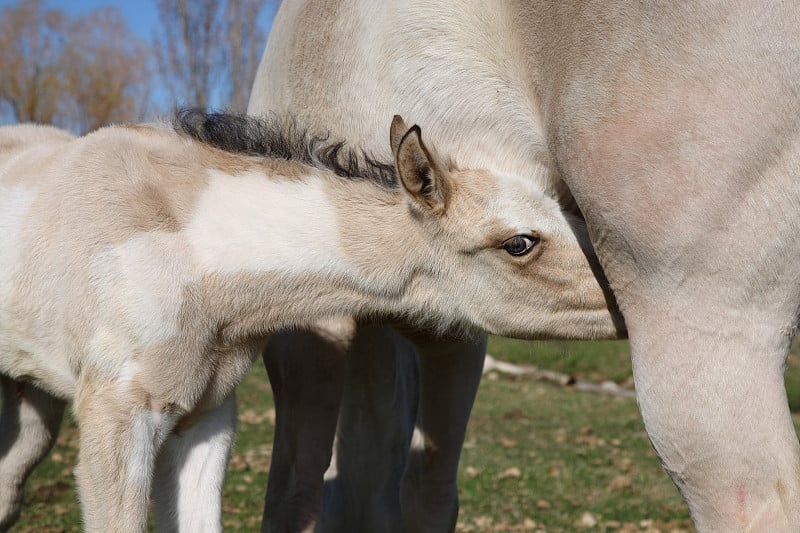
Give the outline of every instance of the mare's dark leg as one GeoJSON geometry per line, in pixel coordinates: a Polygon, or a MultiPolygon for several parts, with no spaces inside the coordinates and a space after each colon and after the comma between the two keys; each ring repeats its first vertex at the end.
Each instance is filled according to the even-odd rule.
{"type": "Polygon", "coordinates": [[[458,513],[458,467],[468,422],[481,378],[486,349],[486,335],[479,335],[471,339],[442,338],[424,334],[417,334],[412,337],[419,351],[420,377],[420,396],[415,437],[402,483],[401,499],[404,527],[407,532],[449,532],[455,530],[458,513]]]}
{"type": "Polygon", "coordinates": [[[2,376],[0,382],[2,389],[2,410],[0,414],[0,531],[6,531],[14,525],[19,517],[23,499],[24,486],[28,477],[47,454],[55,443],[63,416],[65,403],[31,385],[2,376]]]}
{"type": "Polygon", "coordinates": [[[317,532],[334,533],[356,531],[383,533],[404,533],[400,495],[400,485],[406,465],[417,412],[418,394],[417,356],[413,346],[394,329],[387,326],[361,326],[350,347],[347,357],[345,381],[336,440],[336,473],[329,472],[330,479],[326,480],[322,514],[317,532]]]}
{"type": "Polygon", "coordinates": [[[355,326],[348,318],[320,324],[313,329],[275,335],[265,350],[263,357],[273,391],[276,414],[276,422],[273,451],[261,531],[265,533],[281,533],[309,531],[314,528],[321,512],[324,473],[330,464],[344,377],[345,351],[355,326]]]}

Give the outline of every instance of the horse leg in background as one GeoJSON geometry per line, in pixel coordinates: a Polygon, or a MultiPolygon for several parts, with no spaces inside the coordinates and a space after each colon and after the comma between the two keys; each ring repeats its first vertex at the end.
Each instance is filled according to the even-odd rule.
{"type": "Polygon", "coordinates": [[[783,380],[784,367],[791,337],[778,333],[790,322],[754,313],[739,321],[726,320],[724,312],[712,313],[706,301],[700,307],[701,315],[687,312],[683,317],[663,317],[663,309],[654,309],[651,314],[640,313],[635,321],[630,321],[634,375],[638,400],[649,436],[664,466],[688,503],[698,531],[755,531],[792,532],[800,522],[800,512],[796,505],[800,480],[800,450],[788,406],[783,380]],[[686,316],[703,316],[703,322],[698,321],[687,331],[686,316]],[[671,339],[681,339],[679,350],[671,339]]]}
{"type": "Polygon", "coordinates": [[[2,376],[0,382],[2,389],[3,402],[0,417],[0,531],[7,531],[18,519],[23,501],[24,486],[28,477],[51,449],[57,438],[64,412],[65,403],[33,386],[2,376]]]}
{"type": "Polygon", "coordinates": [[[179,425],[167,438],[158,455],[156,462],[153,489],[153,507],[156,529],[160,532],[188,532],[222,531],[221,495],[235,437],[236,421],[236,399],[234,393],[219,405],[203,413],[202,418],[186,429],[179,425]]]}
{"type": "Polygon", "coordinates": [[[417,357],[413,345],[394,329],[387,326],[360,327],[347,355],[345,384],[340,411],[336,445],[336,473],[326,481],[322,513],[317,531],[325,532],[362,531],[384,533],[404,531],[400,501],[400,487],[414,427],[418,397],[417,357]]]}
{"type": "Polygon", "coordinates": [[[312,531],[318,518],[317,531],[369,530],[383,532],[396,530],[411,531],[453,531],[458,509],[457,470],[466,427],[481,375],[486,346],[484,337],[471,341],[439,338],[425,333],[406,331],[425,354],[419,378],[422,389],[418,389],[417,356],[412,344],[391,327],[371,326],[360,328],[345,354],[353,330],[319,326],[313,330],[273,336],[264,356],[276,403],[276,433],[261,532],[312,531]],[[319,509],[323,475],[331,460],[330,449],[338,414],[339,422],[336,455],[325,490],[321,517],[319,509]],[[425,438],[418,450],[409,451],[415,420],[425,438]],[[417,413],[418,400],[422,412],[417,413]]]}
{"type": "Polygon", "coordinates": [[[402,484],[401,499],[405,532],[454,532],[458,514],[458,492],[457,481],[459,460],[471,411],[481,378],[485,358],[487,337],[483,334],[470,340],[435,337],[420,334],[412,336],[420,355],[420,398],[416,432],[402,484]]]}
{"type": "Polygon", "coordinates": [[[274,442],[261,531],[265,533],[279,533],[313,531],[321,512],[324,474],[331,462],[331,456],[343,386],[346,351],[355,329],[355,323],[349,319],[342,318],[318,323],[313,328],[274,335],[262,355],[273,391],[276,415],[274,442]]]}

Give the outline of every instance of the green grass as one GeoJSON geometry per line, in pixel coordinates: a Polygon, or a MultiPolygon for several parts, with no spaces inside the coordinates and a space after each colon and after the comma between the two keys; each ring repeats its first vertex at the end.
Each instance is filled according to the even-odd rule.
{"type": "MultiPolygon", "coordinates": [[[[530,342],[490,336],[488,352],[498,359],[522,365],[531,365],[568,374],[580,379],[597,382],[609,379],[619,384],[631,384],[632,378],[629,341],[584,342],[578,341],[540,341],[530,342]]],[[[793,412],[800,412],[800,341],[793,343],[788,359],[785,380],[789,405],[793,412]]]]}
{"type": "Polygon", "coordinates": [[[613,380],[618,383],[624,383],[631,375],[630,349],[627,341],[586,342],[576,341],[522,341],[500,337],[490,337],[487,351],[494,357],[504,361],[522,365],[534,365],[544,369],[553,370],[591,381],[613,380]]]}
{"type": "Polygon", "coordinates": [[[800,412],[800,341],[795,340],[787,360],[787,369],[785,375],[785,384],[787,392],[788,402],[790,407],[793,412],[800,412]]]}
{"type": "MultiPolygon", "coordinates": [[[[460,469],[460,501],[459,531],[574,531],[591,522],[596,523],[586,531],[693,531],[684,505],[672,483],[661,469],[647,439],[634,400],[579,392],[525,379],[502,378],[483,381],[469,427],[460,469]]],[[[224,523],[226,531],[258,532],[260,522],[274,426],[271,394],[263,368],[257,367],[247,375],[239,391],[239,432],[224,495],[224,523]]],[[[55,450],[29,480],[21,521],[13,532],[48,533],[80,531],[80,518],[72,475],[76,456],[77,432],[73,421],[66,420],[55,450]]],[[[626,382],[630,376],[628,343],[521,342],[492,337],[488,351],[499,359],[560,371],[582,379],[626,382]]],[[[800,348],[793,347],[786,380],[792,407],[800,407],[800,348]]]]}
{"type": "Polygon", "coordinates": [[[471,421],[461,465],[459,531],[519,530],[544,528],[548,531],[574,531],[587,512],[596,524],[594,531],[626,529],[639,532],[641,524],[652,524],[662,530],[691,529],[687,511],[675,488],[661,469],[648,441],[634,401],[627,398],[581,393],[544,384],[502,379],[482,385],[471,421]]]}

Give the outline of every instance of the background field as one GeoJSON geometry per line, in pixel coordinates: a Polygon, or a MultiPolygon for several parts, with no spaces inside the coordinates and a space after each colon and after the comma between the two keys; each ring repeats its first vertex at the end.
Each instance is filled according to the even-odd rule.
{"type": "MultiPolygon", "coordinates": [[[[693,531],[687,512],[673,485],[662,471],[648,441],[633,399],[582,392],[532,380],[493,373],[486,376],[480,389],[462,457],[460,475],[461,512],[457,531],[633,531],[664,532],[693,531]]],[[[256,366],[240,388],[240,430],[225,493],[225,531],[258,531],[274,426],[271,394],[263,368],[256,366]]],[[[523,342],[492,338],[488,352],[499,359],[567,373],[581,379],[629,384],[630,378],[628,343],[523,342]]],[[[63,428],[56,449],[30,480],[21,522],[13,531],[45,533],[80,531],[80,519],[73,486],[72,470],[76,455],[77,431],[71,419],[63,428]]],[[[793,411],[800,410],[800,346],[793,347],[786,379],[793,411]]]]}

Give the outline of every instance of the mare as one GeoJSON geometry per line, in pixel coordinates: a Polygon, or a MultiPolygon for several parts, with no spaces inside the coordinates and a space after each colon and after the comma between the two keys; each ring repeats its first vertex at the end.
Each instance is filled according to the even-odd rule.
{"type": "MultiPolygon", "coordinates": [[[[307,125],[329,128],[336,134],[373,152],[385,156],[380,126],[396,111],[430,127],[431,136],[456,163],[519,176],[587,221],[588,231],[630,332],[636,394],[648,434],[665,469],[686,501],[699,531],[800,531],[800,446],[790,416],[783,384],[785,360],[800,314],[800,11],[793,2],[767,4],[736,0],[704,3],[600,0],[412,0],[388,4],[377,0],[284,1],[273,24],[250,101],[250,113],[265,109],[297,113],[307,125]]],[[[423,454],[408,458],[406,423],[388,428],[375,422],[397,420],[398,404],[369,382],[393,382],[391,360],[380,376],[350,371],[346,388],[384,396],[369,403],[376,410],[357,427],[342,427],[337,456],[345,462],[380,453],[397,477],[354,488],[366,505],[383,505],[369,495],[393,490],[408,531],[452,531],[457,513],[456,464],[482,361],[485,344],[449,338],[420,342],[420,411],[415,415],[424,435],[423,454]],[[394,430],[397,439],[369,439],[394,430]]],[[[337,360],[340,347],[355,341],[355,349],[373,349],[386,357],[408,352],[388,327],[357,343],[359,329],[352,327],[334,344],[309,332],[280,338],[281,344],[267,351],[268,360],[279,355],[299,365],[299,357],[337,360]]],[[[305,484],[322,483],[322,470],[301,472],[305,484]]],[[[297,417],[319,419],[311,406],[298,402],[297,417]]],[[[331,453],[321,447],[294,453],[299,458],[331,453]]],[[[353,507],[340,506],[331,512],[346,515],[353,507]]],[[[350,424],[357,419],[346,412],[341,415],[350,424]]],[[[289,508],[293,502],[266,503],[289,508]]]]}
{"type": "Polygon", "coordinates": [[[434,328],[461,330],[466,337],[478,328],[508,335],[535,336],[541,331],[582,331],[588,338],[614,335],[614,319],[582,248],[552,202],[524,181],[484,170],[456,168],[422,140],[420,128],[393,118],[388,138],[395,164],[376,162],[344,144],[309,135],[292,120],[275,116],[259,119],[186,110],[177,114],[173,128],[153,126],[107,127],[78,139],[57,130],[24,126],[0,128],[0,370],[4,397],[0,428],[0,525],[7,530],[18,516],[25,478],[53,445],[66,402],[72,403],[81,436],[76,474],[86,531],[145,532],[151,494],[158,530],[196,532],[221,530],[221,492],[235,429],[235,387],[260,353],[272,331],[344,314],[361,318],[393,317],[434,328]]]}

